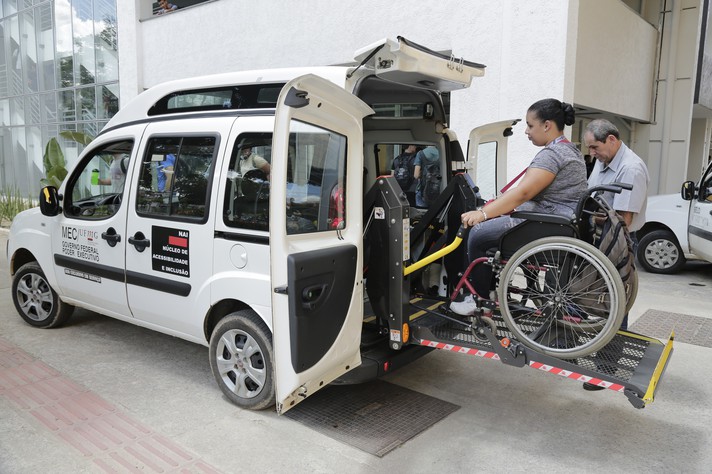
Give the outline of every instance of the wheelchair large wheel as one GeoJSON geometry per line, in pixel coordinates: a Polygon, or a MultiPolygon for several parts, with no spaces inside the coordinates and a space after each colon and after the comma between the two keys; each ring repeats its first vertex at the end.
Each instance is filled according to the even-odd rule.
{"type": "Polygon", "coordinates": [[[522,247],[509,259],[500,273],[497,290],[501,315],[515,338],[525,345],[541,353],[562,358],[573,358],[585,356],[602,348],[612,339],[619,328],[626,312],[626,298],[624,286],[615,267],[606,256],[593,246],[576,238],[555,236],[538,239],[522,247]]]}

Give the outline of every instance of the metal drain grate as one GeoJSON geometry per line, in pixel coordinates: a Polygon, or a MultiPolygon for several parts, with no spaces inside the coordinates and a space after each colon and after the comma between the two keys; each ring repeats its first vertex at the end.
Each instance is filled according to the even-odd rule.
{"type": "Polygon", "coordinates": [[[660,338],[667,338],[673,329],[675,333],[675,341],[682,342],[707,347],[712,347],[712,319],[678,313],[674,313],[651,309],[646,311],[630,328],[633,331],[653,337],[660,338]]]}
{"type": "Polygon", "coordinates": [[[381,457],[417,435],[459,408],[459,406],[403,387],[377,380],[359,385],[339,385],[327,387],[287,412],[285,416],[301,423],[325,435],[374,455],[381,457]]]}

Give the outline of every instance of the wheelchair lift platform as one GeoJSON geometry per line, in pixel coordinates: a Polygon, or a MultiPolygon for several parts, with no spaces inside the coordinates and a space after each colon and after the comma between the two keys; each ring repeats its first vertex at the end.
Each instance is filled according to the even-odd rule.
{"type": "Polygon", "coordinates": [[[509,365],[520,367],[527,366],[581,382],[587,382],[623,393],[634,407],[643,408],[654,400],[655,391],[673,351],[674,334],[664,343],[654,338],[627,331],[620,330],[608,345],[592,354],[574,359],[562,359],[537,352],[516,341],[502,319],[494,311],[491,317],[496,327],[496,333],[490,330],[488,325],[484,325],[478,333],[473,332],[468,321],[441,314],[438,310],[445,301],[416,298],[410,301],[411,314],[409,318],[410,334],[410,344],[497,360],[509,365]]]}
{"type": "MultiPolygon", "coordinates": [[[[584,356],[564,359],[566,350],[557,352],[556,340],[545,343],[537,351],[518,341],[502,318],[496,301],[482,300],[483,306],[492,311],[487,315],[466,317],[458,316],[446,309],[447,295],[456,291],[454,279],[444,279],[442,275],[458,275],[465,260],[464,238],[460,217],[462,213],[481,204],[470,176],[458,173],[423,215],[412,215],[405,195],[391,176],[380,177],[367,194],[364,205],[364,278],[366,292],[364,306],[364,330],[362,336],[362,366],[346,375],[343,384],[369,373],[380,375],[404,363],[437,349],[494,359],[516,367],[526,366],[623,393],[634,407],[642,408],[653,401],[655,392],[673,351],[674,334],[665,342],[629,331],[618,331],[606,346],[584,356]],[[423,280],[427,266],[437,261],[441,264],[440,283],[448,288],[434,296],[429,278],[423,280]]],[[[553,235],[574,236],[576,231],[571,225],[549,219],[536,226],[527,229],[527,242],[553,235]]]]}

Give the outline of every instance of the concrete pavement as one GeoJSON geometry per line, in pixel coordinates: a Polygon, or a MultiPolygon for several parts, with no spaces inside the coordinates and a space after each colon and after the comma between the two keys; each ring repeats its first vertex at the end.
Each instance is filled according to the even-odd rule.
{"type": "MultiPolygon", "coordinates": [[[[279,416],[272,410],[257,412],[240,410],[223,398],[210,373],[207,348],[79,309],[64,328],[38,331],[21,321],[12,304],[5,252],[6,235],[0,234],[0,351],[3,340],[46,370],[54,369],[66,386],[73,384],[99,401],[111,416],[118,414],[143,437],[147,450],[156,439],[176,453],[175,469],[157,468],[153,470],[199,472],[347,472],[463,472],[486,471],[509,472],[711,472],[712,409],[711,349],[678,342],[654,403],[641,411],[633,408],[622,394],[611,391],[585,392],[578,382],[527,368],[513,368],[496,361],[438,351],[387,377],[387,381],[460,405],[460,409],[380,459],[279,416]]],[[[58,472],[105,472],[96,455],[88,455],[34,414],[0,387],[0,473],[58,472]]],[[[649,308],[711,318],[712,264],[689,264],[684,272],[670,277],[640,273],[639,295],[630,317],[631,324],[649,308]]]]}

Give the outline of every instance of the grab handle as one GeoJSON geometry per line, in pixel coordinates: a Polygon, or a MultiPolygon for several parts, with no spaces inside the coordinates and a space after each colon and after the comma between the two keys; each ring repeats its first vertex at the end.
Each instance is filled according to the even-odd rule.
{"type": "Polygon", "coordinates": [[[451,244],[416,262],[409,266],[404,266],[404,277],[415,271],[441,258],[455,250],[458,247],[469,231],[469,228],[465,228],[463,225],[458,230],[455,238],[451,244]]]}

